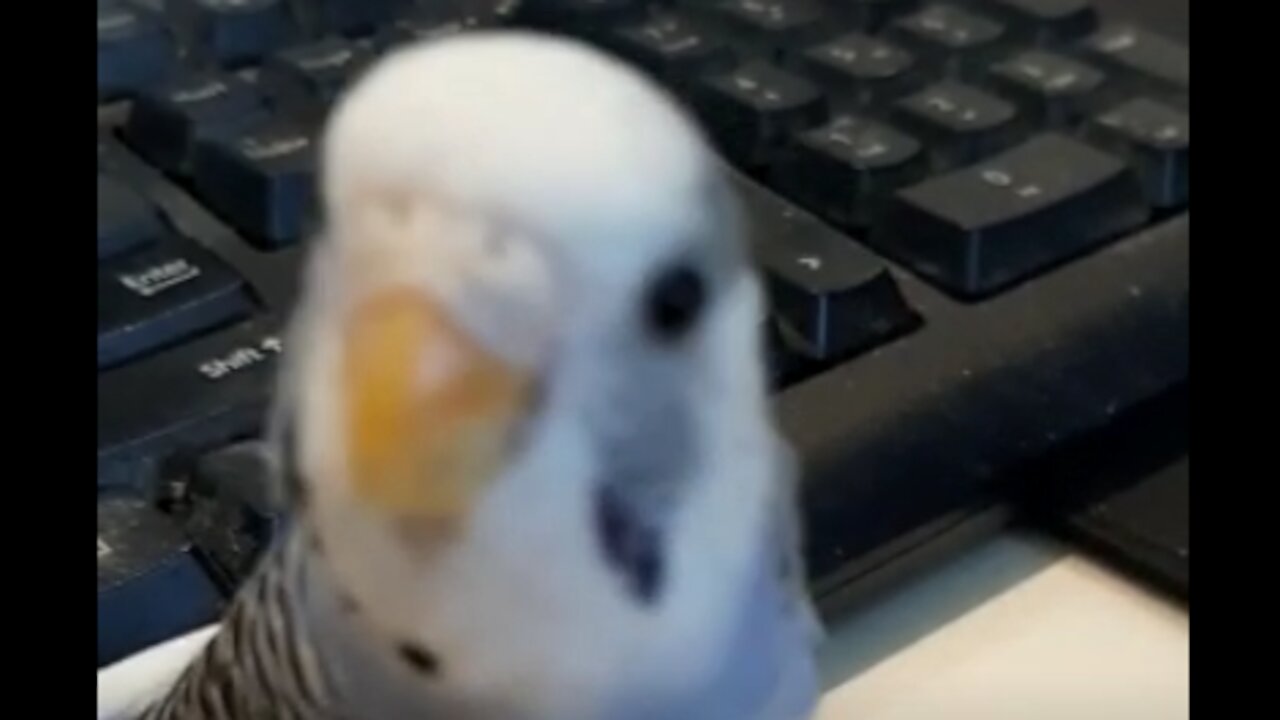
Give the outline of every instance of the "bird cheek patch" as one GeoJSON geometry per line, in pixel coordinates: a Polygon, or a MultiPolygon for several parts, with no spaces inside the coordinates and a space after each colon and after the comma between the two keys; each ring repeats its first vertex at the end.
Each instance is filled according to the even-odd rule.
{"type": "Polygon", "coordinates": [[[529,384],[527,379],[484,349],[447,317],[442,308],[414,289],[400,288],[374,295],[355,309],[346,326],[343,351],[344,429],[350,482],[355,496],[409,524],[447,530],[461,520],[486,482],[500,472],[504,463],[508,437],[516,423],[529,384]]]}

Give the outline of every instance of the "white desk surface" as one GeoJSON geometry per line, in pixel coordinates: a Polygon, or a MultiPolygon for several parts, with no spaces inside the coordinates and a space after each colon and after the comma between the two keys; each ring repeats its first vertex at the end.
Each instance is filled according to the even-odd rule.
{"type": "Polygon", "coordinates": [[[1189,613],[1049,541],[1005,534],[894,591],[833,628],[822,658],[828,689],[817,720],[965,720],[972,717],[987,720],[1178,720],[1189,717],[1189,613]]]}
{"type": "MultiPolygon", "coordinates": [[[[821,659],[828,690],[815,720],[1005,720],[1179,720],[1189,717],[1189,615],[1184,611],[1048,541],[1005,534],[889,593],[832,627],[821,659]]],[[[154,693],[209,636],[205,629],[129,659],[99,673],[99,720],[126,716],[124,710],[154,693]]]]}

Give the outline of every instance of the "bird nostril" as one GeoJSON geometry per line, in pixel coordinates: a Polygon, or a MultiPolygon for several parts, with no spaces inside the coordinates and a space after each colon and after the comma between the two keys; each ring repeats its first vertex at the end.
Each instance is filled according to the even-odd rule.
{"type": "Polygon", "coordinates": [[[399,224],[407,223],[411,213],[411,203],[409,197],[403,193],[387,192],[381,194],[379,205],[390,220],[399,224]]]}

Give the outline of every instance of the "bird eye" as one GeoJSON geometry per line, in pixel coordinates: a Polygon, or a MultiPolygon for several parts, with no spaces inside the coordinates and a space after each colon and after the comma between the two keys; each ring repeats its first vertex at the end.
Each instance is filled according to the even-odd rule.
{"type": "Polygon", "coordinates": [[[692,267],[682,264],[667,270],[650,285],[646,298],[645,317],[648,329],[658,338],[670,341],[681,338],[695,323],[706,302],[706,284],[702,275],[692,267]]]}

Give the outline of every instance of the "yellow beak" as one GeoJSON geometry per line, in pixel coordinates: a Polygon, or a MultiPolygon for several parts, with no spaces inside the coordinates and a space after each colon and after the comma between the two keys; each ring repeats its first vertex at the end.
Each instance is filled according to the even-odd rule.
{"type": "Polygon", "coordinates": [[[358,307],[345,328],[343,368],[345,436],[350,477],[356,496],[400,519],[447,524],[462,518],[483,487],[503,469],[514,425],[526,407],[532,378],[490,353],[448,317],[443,308],[415,289],[398,288],[373,296],[358,307]]]}

